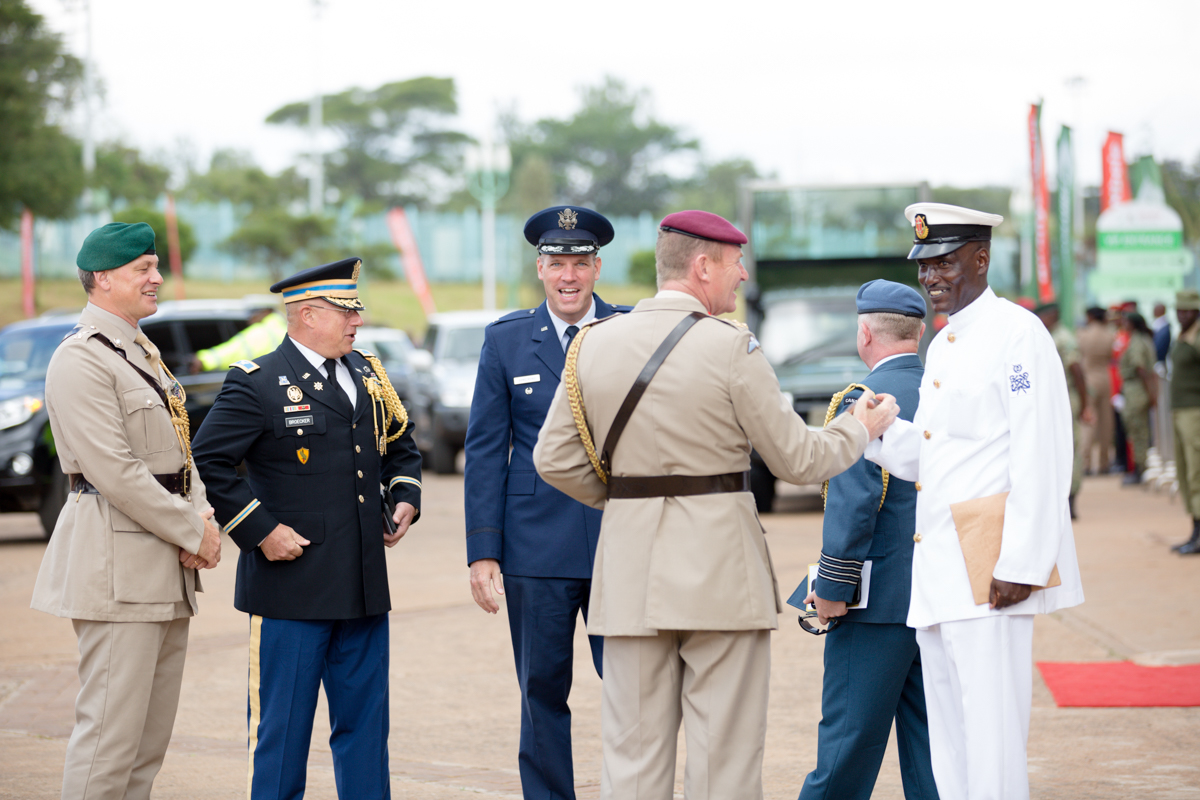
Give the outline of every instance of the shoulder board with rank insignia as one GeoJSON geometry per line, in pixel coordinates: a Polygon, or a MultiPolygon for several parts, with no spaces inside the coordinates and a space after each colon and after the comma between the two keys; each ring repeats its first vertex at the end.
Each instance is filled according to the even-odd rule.
{"type": "Polygon", "coordinates": [[[359,353],[367,358],[375,358],[376,356],[372,353],[364,349],[358,348],[354,348],[354,351],[359,353]]]}
{"type": "Polygon", "coordinates": [[[248,374],[260,369],[259,365],[250,360],[239,360],[230,365],[231,368],[236,367],[241,369],[248,374]]]}

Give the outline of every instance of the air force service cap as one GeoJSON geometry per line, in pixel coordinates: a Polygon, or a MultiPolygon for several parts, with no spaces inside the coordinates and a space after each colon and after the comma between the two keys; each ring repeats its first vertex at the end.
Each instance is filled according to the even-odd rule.
{"type": "Polygon", "coordinates": [[[585,255],[594,254],[614,239],[614,230],[611,224],[603,215],[589,209],[569,206],[555,206],[543,210],[530,217],[524,228],[525,239],[537,249],[539,254],[571,255],[585,255]]]}
{"type": "Polygon", "coordinates": [[[677,233],[694,238],[707,240],[739,246],[748,243],[747,237],[732,224],[717,214],[699,210],[686,210],[667,215],[661,222],[659,228],[661,232],[677,233]]]}
{"type": "Polygon", "coordinates": [[[86,237],[77,257],[77,265],[80,270],[91,272],[106,271],[120,267],[133,261],[144,255],[155,255],[155,236],[152,227],[144,222],[132,223],[112,222],[94,230],[86,237]]]}
{"type": "Polygon", "coordinates": [[[905,217],[914,227],[914,245],[907,258],[911,260],[936,257],[952,252],[970,242],[992,240],[992,228],[1003,222],[1003,216],[941,203],[924,202],[910,205],[904,211],[905,217]]]}
{"type": "Polygon", "coordinates": [[[310,268],[299,272],[290,277],[276,283],[269,288],[272,293],[282,293],[285,304],[318,298],[345,309],[362,311],[365,307],[359,299],[357,286],[362,262],[358,257],[351,257],[339,261],[310,268]]]}
{"type": "Polygon", "coordinates": [[[880,313],[898,314],[911,317],[922,318],[926,317],[926,304],[921,294],[911,287],[900,283],[882,279],[877,279],[864,284],[860,288],[856,297],[857,314],[880,313]]]}

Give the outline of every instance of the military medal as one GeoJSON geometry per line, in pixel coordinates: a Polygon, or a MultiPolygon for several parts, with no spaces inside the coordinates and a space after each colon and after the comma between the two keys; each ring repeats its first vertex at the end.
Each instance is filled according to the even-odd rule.
{"type": "Polygon", "coordinates": [[[299,403],[303,398],[302,390],[297,386],[293,385],[288,387],[287,392],[288,399],[294,403],[299,403]]]}

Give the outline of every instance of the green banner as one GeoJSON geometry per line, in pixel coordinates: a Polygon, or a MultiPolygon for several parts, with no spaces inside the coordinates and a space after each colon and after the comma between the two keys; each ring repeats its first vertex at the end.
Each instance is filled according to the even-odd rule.
{"type": "Polygon", "coordinates": [[[1058,277],[1061,311],[1060,315],[1067,325],[1073,327],[1075,319],[1074,297],[1075,289],[1074,238],[1074,216],[1075,188],[1073,151],[1070,127],[1063,125],[1057,143],[1057,202],[1059,249],[1058,277]]]}
{"type": "Polygon", "coordinates": [[[1097,244],[1099,248],[1118,250],[1122,249],[1143,250],[1177,249],[1183,246],[1182,231],[1109,231],[1098,233],[1097,244]]]}

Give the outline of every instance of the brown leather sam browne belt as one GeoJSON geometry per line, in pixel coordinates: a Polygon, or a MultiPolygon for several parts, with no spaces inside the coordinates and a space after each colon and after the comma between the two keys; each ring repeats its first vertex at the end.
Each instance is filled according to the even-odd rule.
{"type": "Polygon", "coordinates": [[[607,496],[611,499],[623,499],[685,496],[750,491],[749,471],[708,476],[685,476],[677,475],[655,476],[609,476],[607,487],[607,496]]]}
{"type": "MultiPolygon", "coordinates": [[[[151,476],[156,480],[171,494],[186,495],[190,492],[189,471],[181,471],[177,473],[161,474],[155,474],[151,476]]],[[[71,486],[71,492],[78,492],[84,494],[101,494],[82,474],[74,473],[69,475],[71,486]]]]}

